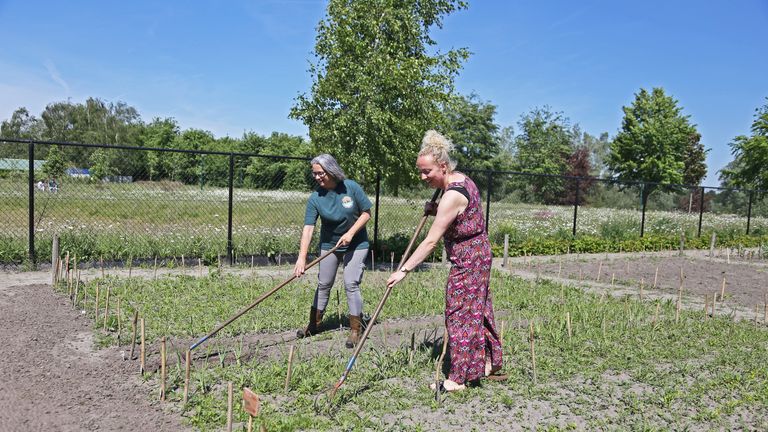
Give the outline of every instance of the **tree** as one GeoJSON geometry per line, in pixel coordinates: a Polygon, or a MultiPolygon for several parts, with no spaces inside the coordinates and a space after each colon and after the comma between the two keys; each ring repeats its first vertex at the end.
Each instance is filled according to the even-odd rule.
{"type": "MultiPolygon", "coordinates": [[[[683,183],[686,165],[686,155],[691,145],[691,137],[697,133],[695,126],[690,124],[688,115],[682,115],[682,108],[678,106],[678,101],[666,94],[662,88],[653,88],[651,92],[642,89],[636,94],[632,105],[623,107],[624,115],[621,129],[611,144],[607,162],[608,166],[618,181],[627,182],[645,182],[678,184],[683,183]]],[[[669,190],[673,188],[652,184],[645,184],[642,189],[641,197],[643,204],[647,203],[648,196],[658,188],[669,190]]]]}
{"type": "MultiPolygon", "coordinates": [[[[565,173],[568,167],[567,161],[572,152],[572,145],[574,134],[569,119],[560,112],[553,112],[548,106],[541,108],[535,108],[528,113],[521,116],[519,123],[520,134],[516,136],[514,144],[515,161],[517,170],[534,174],[561,175],[565,173]]],[[[559,178],[540,176],[531,176],[524,179],[524,183],[520,185],[528,199],[534,199],[548,203],[560,203],[563,192],[563,181],[559,178]]]]}
{"type": "Polygon", "coordinates": [[[567,160],[568,169],[565,174],[569,176],[584,178],[579,180],[571,179],[566,180],[565,187],[565,193],[561,203],[570,205],[576,203],[577,199],[577,191],[578,193],[578,204],[582,205],[587,203],[587,196],[586,192],[591,188],[595,181],[591,176],[590,150],[585,146],[577,146],[567,160]]]}
{"type": "Polygon", "coordinates": [[[379,169],[387,184],[396,192],[399,185],[415,181],[416,177],[413,165],[423,133],[439,123],[440,103],[446,103],[453,88],[453,81],[469,52],[465,49],[450,50],[444,53],[434,52],[435,41],[429,35],[433,27],[441,28],[443,18],[454,11],[467,7],[466,2],[458,0],[375,0],[367,1],[329,0],[327,15],[318,25],[315,49],[315,61],[308,69],[313,78],[311,95],[301,94],[290,112],[290,118],[300,119],[308,126],[310,138],[317,152],[332,153],[351,175],[362,181],[372,181],[379,169]]]}
{"type": "Polygon", "coordinates": [[[766,104],[756,110],[751,128],[752,136],[738,135],[730,144],[734,160],[721,170],[720,178],[728,186],[764,190],[768,190],[768,142],[768,97],[766,104]]]}
{"type": "Polygon", "coordinates": [[[14,111],[10,119],[3,121],[0,127],[0,136],[8,138],[31,139],[36,139],[40,137],[41,127],[40,120],[30,114],[26,108],[22,107],[14,111]]]}
{"type": "MultiPolygon", "coordinates": [[[[179,128],[175,119],[171,118],[160,119],[155,117],[152,122],[143,129],[141,137],[141,142],[144,147],[157,148],[171,148],[174,140],[179,135],[179,128]]],[[[161,154],[161,153],[150,151],[146,153],[146,168],[150,180],[154,180],[168,175],[170,168],[167,161],[169,161],[168,153],[161,154]]]]}
{"type": "Polygon", "coordinates": [[[441,132],[453,142],[456,150],[455,155],[458,166],[477,169],[489,169],[493,168],[492,160],[500,153],[500,144],[499,127],[494,120],[496,113],[496,106],[488,102],[481,101],[475,93],[468,96],[455,96],[443,107],[441,132]]]}
{"type": "MultiPolygon", "coordinates": [[[[251,187],[266,189],[283,189],[306,190],[314,185],[314,181],[310,176],[310,168],[308,162],[301,160],[293,160],[251,157],[245,172],[245,184],[251,187]]],[[[273,132],[270,137],[265,138],[252,134],[245,138],[252,142],[258,139],[259,143],[257,153],[267,155],[275,155],[305,157],[311,153],[311,145],[299,136],[293,136],[282,133],[273,132]]]]}
{"type": "Polygon", "coordinates": [[[49,149],[46,157],[46,161],[42,167],[42,171],[47,178],[59,178],[63,176],[66,168],[66,164],[61,151],[58,146],[52,145],[49,149]]]}
{"type": "Polygon", "coordinates": [[[700,185],[707,173],[707,167],[705,163],[706,154],[710,149],[705,149],[700,140],[702,135],[696,132],[689,136],[688,146],[686,148],[684,156],[684,162],[683,183],[687,185],[700,185]]]}
{"type": "Polygon", "coordinates": [[[102,181],[109,176],[114,175],[116,171],[112,166],[110,158],[106,151],[102,148],[98,148],[90,156],[91,167],[89,171],[91,180],[95,180],[102,181]]]}

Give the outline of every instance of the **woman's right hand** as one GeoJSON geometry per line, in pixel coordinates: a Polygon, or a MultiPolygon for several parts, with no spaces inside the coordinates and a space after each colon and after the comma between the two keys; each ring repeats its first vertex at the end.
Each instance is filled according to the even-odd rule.
{"type": "Polygon", "coordinates": [[[294,276],[299,277],[300,277],[304,274],[305,270],[306,262],[306,258],[304,257],[299,257],[296,262],[294,268],[294,273],[293,271],[294,276]]]}

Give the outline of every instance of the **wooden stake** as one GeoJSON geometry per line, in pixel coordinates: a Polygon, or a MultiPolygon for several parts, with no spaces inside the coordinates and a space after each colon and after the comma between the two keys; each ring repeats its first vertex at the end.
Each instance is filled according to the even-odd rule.
{"type": "Polygon", "coordinates": [[[96,287],[95,299],[95,303],[94,320],[98,320],[100,316],[99,312],[100,310],[100,284],[97,284],[96,287]]]}
{"type": "Polygon", "coordinates": [[[111,286],[108,287],[106,298],[105,301],[105,307],[103,323],[103,330],[106,331],[107,329],[107,323],[109,315],[109,303],[111,291],[111,286]]]}
{"type": "Polygon", "coordinates": [[[129,256],[129,270],[128,277],[130,280],[132,273],[132,267],[133,261],[132,256],[133,255],[129,256]]]}
{"type": "Polygon", "coordinates": [[[717,233],[713,232],[711,237],[710,246],[709,258],[711,259],[714,255],[714,251],[716,240],[716,234],[717,233]]]}
{"type": "Polygon", "coordinates": [[[292,365],[294,357],[295,347],[296,346],[292,345],[290,347],[288,358],[287,371],[284,388],[284,392],[288,392],[290,384],[292,372],[292,365]]]}
{"type": "Polygon", "coordinates": [[[75,284],[74,295],[72,299],[72,306],[76,308],[79,293],[80,273],[79,269],[76,275],[75,282],[75,284]]]}
{"type": "Polygon", "coordinates": [[[121,333],[122,328],[121,325],[121,308],[120,299],[118,296],[117,301],[117,311],[116,315],[117,319],[117,336],[118,346],[120,345],[121,333]]]}
{"type": "Polygon", "coordinates": [[[157,278],[157,268],[158,270],[157,263],[157,256],[154,257],[153,274],[153,279],[156,280],[157,278]]]}
{"type": "Polygon", "coordinates": [[[162,336],[161,341],[160,351],[161,359],[161,379],[160,400],[165,402],[166,394],[166,338],[162,336]]]}
{"type": "Polygon", "coordinates": [[[504,336],[505,325],[505,321],[502,320],[501,322],[501,326],[499,336],[499,340],[501,345],[503,346],[504,336]]]}
{"type": "Polygon", "coordinates": [[[657,286],[658,276],[659,267],[657,264],[655,271],[653,286],[654,289],[656,289],[658,285],[657,286]]]}
{"type": "Polygon", "coordinates": [[[529,331],[530,349],[532,369],[533,380],[533,384],[536,385],[537,383],[536,365],[535,350],[535,336],[533,323],[532,319],[529,323],[529,331]]]}
{"type": "Polygon", "coordinates": [[[203,269],[202,262],[201,258],[198,258],[199,278],[200,277],[202,277],[203,269]]]}
{"type": "Polygon", "coordinates": [[[602,269],[603,263],[602,259],[599,263],[598,273],[597,274],[596,281],[599,282],[601,278],[602,269]]]}
{"type": "Polygon", "coordinates": [[[709,303],[709,296],[708,294],[704,294],[704,306],[703,310],[705,317],[705,321],[708,317],[709,303]]]}
{"type": "Polygon", "coordinates": [[[613,288],[615,284],[615,273],[612,273],[611,280],[611,288],[613,288]]]}
{"type": "Polygon", "coordinates": [[[681,309],[682,293],[683,289],[682,282],[681,284],[678,291],[678,296],[676,306],[675,321],[676,325],[679,321],[680,313],[681,309]]]}
{"type": "Polygon", "coordinates": [[[572,336],[571,318],[569,312],[566,312],[566,320],[567,332],[569,340],[570,343],[572,336]]]}
{"type": "Polygon", "coordinates": [[[191,362],[191,351],[187,349],[185,360],[185,375],[183,395],[183,404],[186,405],[188,401],[189,387],[190,376],[191,362]]]}
{"type": "Polygon", "coordinates": [[[561,277],[562,267],[562,258],[560,258],[559,262],[558,273],[557,277],[559,278],[561,277]]]}
{"type": "Polygon", "coordinates": [[[504,237],[503,261],[501,265],[505,268],[509,267],[508,266],[508,261],[509,241],[509,234],[505,234],[504,237]]]}
{"type": "Polygon", "coordinates": [[[145,324],[143,316],[140,320],[140,373],[143,375],[145,372],[145,361],[146,357],[145,340],[145,324]]]}
{"type": "Polygon", "coordinates": [[[227,407],[227,419],[226,432],[232,432],[233,408],[233,384],[230,380],[227,387],[228,388],[227,407]]]}
{"type": "Polygon", "coordinates": [[[394,270],[394,252],[391,252],[391,257],[390,255],[391,261],[390,272],[393,272],[394,270]]]}
{"type": "Polygon", "coordinates": [[[715,317],[717,300],[717,294],[715,291],[712,296],[712,302],[711,307],[712,305],[711,311],[711,315],[713,318],[715,317]]]}
{"type": "Polygon", "coordinates": [[[639,289],[639,299],[642,300],[643,300],[644,295],[643,289],[644,291],[644,279],[642,276],[641,279],[639,289]]]}
{"type": "Polygon", "coordinates": [[[53,238],[52,244],[51,265],[52,263],[51,272],[51,283],[55,286],[58,280],[58,275],[59,253],[59,239],[58,235],[54,235],[53,238]]]}
{"type": "Polygon", "coordinates": [[[137,333],[138,310],[135,310],[132,322],[132,335],[131,344],[130,359],[132,360],[134,359],[134,355],[137,333]]]}
{"type": "Polygon", "coordinates": [[[102,280],[105,276],[104,265],[103,260],[103,256],[100,256],[100,268],[102,280]]]}
{"type": "Polygon", "coordinates": [[[660,310],[660,304],[657,300],[654,316],[652,321],[652,325],[655,325],[658,319],[659,314],[660,310]]]}
{"type": "Polygon", "coordinates": [[[724,275],[723,277],[721,286],[720,297],[720,301],[723,302],[724,300],[724,294],[726,283],[726,279],[724,275]]]}

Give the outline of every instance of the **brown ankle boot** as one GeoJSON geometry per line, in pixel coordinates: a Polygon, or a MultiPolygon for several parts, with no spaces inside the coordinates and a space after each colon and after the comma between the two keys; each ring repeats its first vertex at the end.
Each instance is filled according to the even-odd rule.
{"type": "Polygon", "coordinates": [[[350,333],[345,343],[345,346],[350,349],[355,347],[358,343],[360,339],[362,326],[361,317],[359,316],[349,315],[350,323],[350,333]]]}
{"type": "Polygon", "coordinates": [[[301,330],[297,331],[297,338],[302,338],[311,336],[315,334],[319,333],[321,326],[324,313],[324,310],[318,310],[313,306],[311,309],[309,319],[309,323],[306,328],[301,330]]]}

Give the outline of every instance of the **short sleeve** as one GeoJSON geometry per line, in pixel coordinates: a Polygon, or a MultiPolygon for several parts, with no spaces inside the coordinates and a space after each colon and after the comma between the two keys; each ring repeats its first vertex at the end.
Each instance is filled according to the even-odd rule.
{"type": "Polygon", "coordinates": [[[360,185],[355,182],[354,184],[355,186],[354,188],[356,196],[356,203],[357,201],[360,212],[364,212],[369,210],[372,208],[372,204],[360,185]]]}
{"type": "Polygon", "coordinates": [[[309,199],[306,206],[305,214],[304,225],[315,225],[318,217],[319,217],[319,213],[317,208],[315,199],[317,195],[312,194],[309,199]]]}

